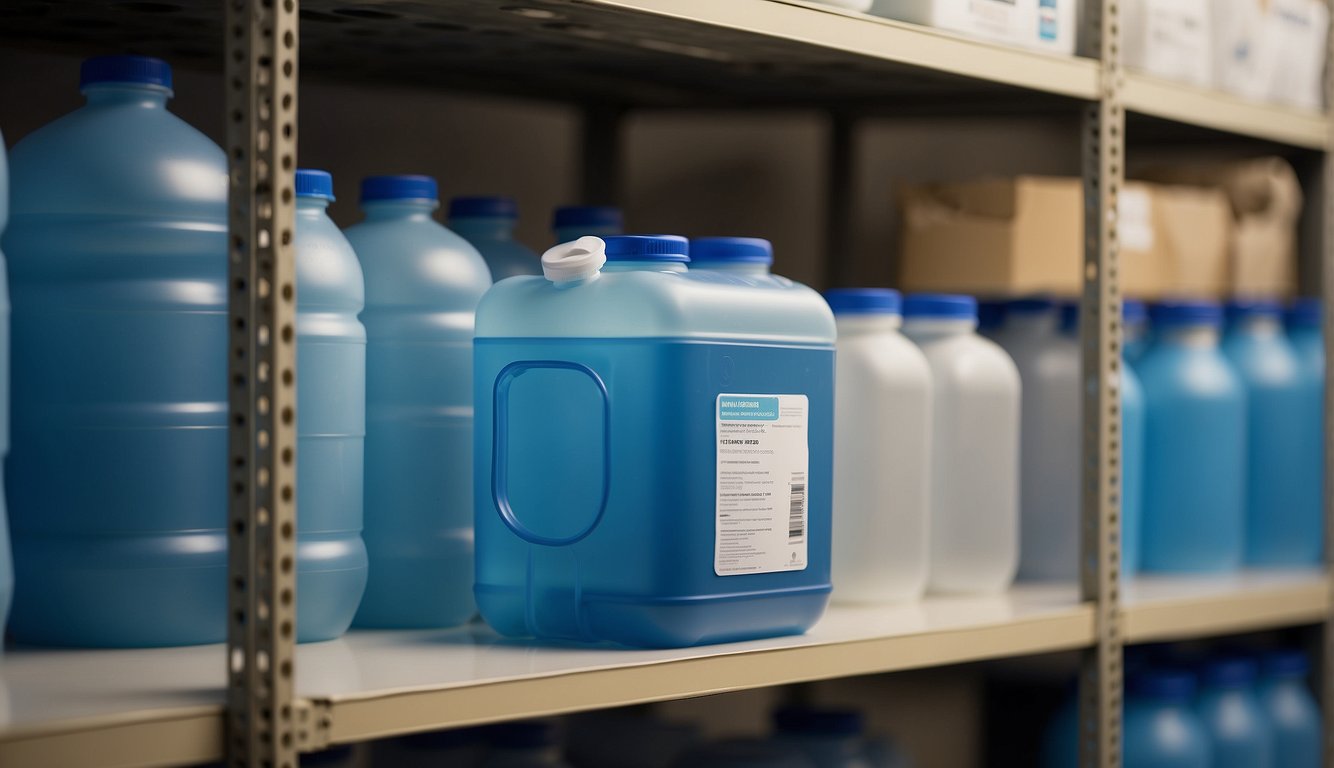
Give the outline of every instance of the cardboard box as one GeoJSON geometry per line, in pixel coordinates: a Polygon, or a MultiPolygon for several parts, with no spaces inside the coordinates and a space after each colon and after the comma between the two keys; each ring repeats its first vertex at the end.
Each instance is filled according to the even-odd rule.
{"type": "MultiPolygon", "coordinates": [[[[1023,176],[1014,178],[911,187],[902,192],[902,247],[899,282],[906,290],[962,292],[980,295],[1048,294],[1073,297],[1082,291],[1083,217],[1081,181],[1071,178],[1023,176]]],[[[1217,189],[1155,185],[1131,182],[1121,192],[1120,249],[1120,281],[1124,294],[1149,299],[1169,296],[1221,297],[1228,288],[1228,246],[1232,217],[1226,197],[1217,189]]]]}
{"type": "Polygon", "coordinates": [[[1123,61],[1127,67],[1156,76],[1207,88],[1213,86],[1214,60],[1212,52],[1213,36],[1211,9],[1213,0],[1121,0],[1123,61]]]}
{"type": "Polygon", "coordinates": [[[1078,22],[1078,0],[876,0],[871,12],[890,18],[952,31],[973,36],[1056,53],[1071,54],[1075,52],[1078,22]]]}
{"type": "Polygon", "coordinates": [[[1172,183],[1214,186],[1221,190],[1228,199],[1233,221],[1228,253],[1229,267],[1228,295],[1261,298],[1286,298],[1296,294],[1298,227],[1303,201],[1300,183],[1292,166],[1283,158],[1271,157],[1233,163],[1151,169],[1144,175],[1148,178],[1172,183]]]}

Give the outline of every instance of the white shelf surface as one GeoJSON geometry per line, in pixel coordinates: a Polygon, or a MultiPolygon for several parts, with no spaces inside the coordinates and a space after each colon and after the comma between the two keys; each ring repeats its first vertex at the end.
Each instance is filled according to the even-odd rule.
{"type": "Polygon", "coordinates": [[[1188,639],[1323,622],[1327,620],[1331,610],[1329,577],[1322,568],[1290,571],[1248,571],[1232,576],[1163,576],[1139,577],[1125,585],[1123,596],[1123,630],[1126,642],[1137,643],[1188,639]]]}
{"type": "Polygon", "coordinates": [[[1330,142],[1329,120],[1322,114],[1287,107],[1253,103],[1225,93],[1215,92],[1135,73],[1127,73],[1123,93],[1123,104],[1128,111],[1176,122],[1309,149],[1324,150],[1330,142]]]}

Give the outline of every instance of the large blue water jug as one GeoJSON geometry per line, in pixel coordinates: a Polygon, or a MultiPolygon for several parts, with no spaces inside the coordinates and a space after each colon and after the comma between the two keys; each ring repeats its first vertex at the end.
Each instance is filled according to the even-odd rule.
{"type": "Polygon", "coordinates": [[[1263,566],[1316,564],[1320,551],[1320,515],[1308,505],[1302,506],[1305,490],[1301,484],[1312,480],[1306,470],[1309,434],[1314,426],[1308,409],[1310,380],[1302,376],[1298,359],[1283,330],[1281,305],[1275,301],[1248,301],[1229,304],[1227,328],[1221,348],[1244,384],[1247,397],[1246,563],[1263,566]]]}
{"type": "Polygon", "coordinates": [[[364,306],[365,292],[362,271],[352,247],[327,214],[327,205],[333,200],[331,176],[324,171],[300,169],[295,175],[296,207],[295,241],[297,276],[297,469],[298,517],[297,540],[298,640],[302,642],[331,639],[344,633],[350,625],[367,583],[367,552],[361,536],[363,517],[363,474],[366,394],[366,330],[356,317],[364,306]]]}
{"type": "Polygon", "coordinates": [[[776,277],[771,274],[773,259],[772,245],[769,240],[747,237],[704,237],[692,239],[690,244],[691,258],[691,269],[724,272],[747,278],[788,282],[786,278],[776,277]]]}
{"type": "Polygon", "coordinates": [[[1275,768],[1316,768],[1322,763],[1322,717],[1318,706],[1307,685],[1310,664],[1302,651],[1285,650],[1272,652],[1263,658],[1259,698],[1262,710],[1267,717],[1272,736],[1273,756],[1271,763],[1275,768]]]}
{"type": "Polygon", "coordinates": [[[491,283],[489,270],[475,248],[431,218],[439,200],[435,180],[425,176],[379,176],[363,180],[360,200],[366,219],[344,232],[360,260],[366,284],[366,306],[361,316],[367,335],[364,537],[371,563],[366,591],[355,619],[356,626],[397,628],[450,626],[468,621],[476,611],[472,595],[472,332],[476,305],[491,283]]]}
{"type": "Polygon", "coordinates": [[[1216,304],[1197,300],[1158,304],[1153,310],[1154,340],[1136,368],[1144,390],[1146,405],[1145,475],[1141,543],[1141,567],[1145,572],[1223,572],[1240,567],[1244,549],[1246,470],[1246,400],[1244,386],[1218,347],[1223,310],[1216,304]]]}
{"type": "Polygon", "coordinates": [[[475,347],[477,598],[483,617],[502,634],[614,642],[636,646],[680,646],[802,632],[820,617],[829,594],[834,319],[820,295],[801,285],[763,284],[718,272],[688,272],[685,238],[619,237],[584,238],[544,255],[545,276],[498,282],[479,304],[475,347]]]}
{"type": "Polygon", "coordinates": [[[94,646],[151,646],[219,642],[225,638],[227,479],[227,168],[223,150],[165,109],[172,92],[170,67],[157,59],[117,56],[91,59],[83,64],[81,86],[87,104],[28,136],[12,150],[13,214],[4,240],[13,296],[13,447],[5,473],[11,513],[17,587],[10,627],[15,638],[28,643],[94,646]]]}
{"type": "Polygon", "coordinates": [[[496,281],[516,275],[541,275],[541,265],[537,254],[513,238],[518,216],[517,203],[510,197],[463,197],[453,199],[450,204],[448,222],[450,228],[469,242],[479,251],[489,267],[492,278],[496,281]]]}
{"type": "MultiPolygon", "coordinates": [[[[7,282],[7,271],[0,251],[0,461],[7,452],[9,444],[9,304],[7,282]]],[[[13,586],[13,569],[7,520],[3,496],[0,492],[0,635],[3,635],[12,598],[13,586]]],[[[7,162],[3,135],[0,135],[0,238],[4,234],[9,208],[7,162]]]]}
{"type": "Polygon", "coordinates": [[[624,225],[622,212],[619,208],[607,206],[564,206],[556,209],[553,215],[553,231],[557,243],[569,242],[584,236],[594,236],[603,237],[623,234],[624,225]]]}
{"type": "Polygon", "coordinates": [[[1296,496],[1293,515],[1308,522],[1308,531],[1316,547],[1317,559],[1323,555],[1324,428],[1325,353],[1323,335],[1321,302],[1317,299],[1300,299],[1287,312],[1287,334],[1298,361],[1298,368],[1304,394],[1302,428],[1297,439],[1299,446],[1295,451],[1295,461],[1299,462],[1296,496]]]}
{"type": "Polygon", "coordinates": [[[1218,658],[1207,663],[1203,669],[1201,690],[1195,704],[1196,711],[1210,741],[1214,768],[1280,768],[1272,759],[1272,742],[1269,723],[1262,711],[1255,694],[1256,666],[1252,660],[1241,658],[1218,658]]]}
{"type": "Polygon", "coordinates": [[[794,747],[807,756],[817,768],[872,768],[865,751],[863,719],[859,713],[849,710],[818,709],[793,705],[776,711],[773,717],[775,732],[773,740],[781,745],[794,747]]]}
{"type": "Polygon", "coordinates": [[[1195,691],[1195,678],[1184,672],[1160,669],[1143,671],[1132,676],[1128,682],[1123,715],[1123,768],[1211,768],[1212,753],[1207,733],[1192,708],[1192,697],[1195,691]]]}

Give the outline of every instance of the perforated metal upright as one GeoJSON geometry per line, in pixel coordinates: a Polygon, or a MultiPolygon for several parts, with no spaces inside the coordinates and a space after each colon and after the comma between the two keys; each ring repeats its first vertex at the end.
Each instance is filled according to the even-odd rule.
{"type": "Polygon", "coordinates": [[[297,23],[296,0],[226,0],[227,151],[230,169],[229,216],[229,290],[230,484],[229,527],[227,756],[229,765],[292,768],[297,764],[298,725],[294,696],[296,600],[296,393],[294,221],[295,202],[297,23]]]}
{"type": "Polygon", "coordinates": [[[1096,42],[1102,64],[1098,99],[1087,107],[1083,118],[1084,286],[1081,303],[1082,401],[1081,597],[1095,606],[1096,644],[1083,655],[1080,684],[1080,765],[1086,768],[1114,768],[1121,764],[1122,644],[1120,621],[1120,543],[1121,413],[1120,409],[1121,325],[1117,231],[1118,195],[1123,181],[1125,145],[1121,91],[1124,80],[1121,62],[1118,0],[1088,0],[1084,16],[1088,39],[1096,42]]]}
{"type": "MultiPolygon", "coordinates": [[[[1319,272],[1325,364],[1324,419],[1324,522],[1326,574],[1334,590],[1334,483],[1330,482],[1334,475],[1334,395],[1330,374],[1334,364],[1334,314],[1329,309],[1334,306],[1334,153],[1334,120],[1327,124],[1328,138],[1322,159],[1320,268],[1319,272]]],[[[1324,742],[1324,766],[1334,768],[1334,611],[1326,619],[1322,632],[1321,694],[1324,742]]],[[[1334,19],[1332,17],[1325,72],[1325,103],[1327,111],[1334,109],[1334,19]]]]}

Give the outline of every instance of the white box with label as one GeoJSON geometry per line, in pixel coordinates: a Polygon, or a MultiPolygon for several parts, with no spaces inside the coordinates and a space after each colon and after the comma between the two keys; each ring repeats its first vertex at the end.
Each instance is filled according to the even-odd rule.
{"type": "Polygon", "coordinates": [[[1214,76],[1212,0],[1121,0],[1123,61],[1127,67],[1148,74],[1205,88],[1213,87],[1214,76]]]}
{"type": "Polygon", "coordinates": [[[890,18],[1056,53],[1074,54],[1076,41],[1078,0],[876,0],[871,12],[890,18]]]}

